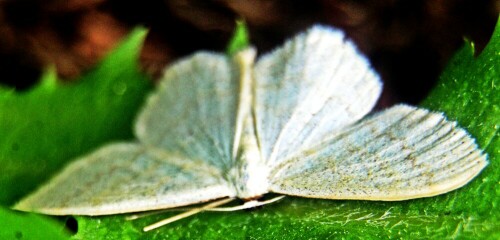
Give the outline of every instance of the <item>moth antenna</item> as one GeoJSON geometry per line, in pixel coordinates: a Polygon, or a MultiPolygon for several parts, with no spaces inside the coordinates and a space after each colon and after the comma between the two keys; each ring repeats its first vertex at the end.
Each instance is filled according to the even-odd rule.
{"type": "Polygon", "coordinates": [[[212,211],[225,212],[241,210],[261,206],[275,202],[280,200],[284,198],[285,196],[286,195],[282,195],[265,201],[262,201],[254,200],[246,202],[243,204],[239,206],[229,207],[223,207],[219,208],[213,207],[215,208],[208,209],[205,211],[212,211]]]}
{"type": "Polygon", "coordinates": [[[146,232],[160,227],[173,222],[190,216],[198,213],[218,206],[223,205],[235,199],[233,198],[226,198],[221,200],[215,201],[201,207],[192,209],[188,211],[182,213],[160,221],[153,224],[147,226],[143,228],[143,231],[146,232]]]}

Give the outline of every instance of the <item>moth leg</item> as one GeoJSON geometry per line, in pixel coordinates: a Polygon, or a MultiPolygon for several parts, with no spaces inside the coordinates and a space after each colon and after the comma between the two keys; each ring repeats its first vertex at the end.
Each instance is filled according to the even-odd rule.
{"type": "Polygon", "coordinates": [[[219,206],[223,205],[235,199],[233,198],[227,198],[216,201],[215,201],[205,205],[198,208],[194,208],[188,211],[182,213],[162,220],[153,224],[147,226],[143,228],[143,231],[146,232],[160,227],[165,225],[182,219],[206,210],[219,206]]]}
{"type": "MultiPolygon", "coordinates": [[[[270,204],[282,199],[286,196],[284,195],[267,200],[263,201],[254,200],[246,202],[242,205],[231,207],[216,207],[202,210],[205,211],[222,212],[226,212],[242,210],[270,204]]],[[[134,220],[142,218],[153,215],[160,214],[165,212],[178,211],[190,211],[195,210],[200,208],[175,208],[171,209],[165,209],[161,210],[135,214],[128,216],[125,218],[127,221],[134,220]]]]}
{"type": "Polygon", "coordinates": [[[253,200],[245,202],[245,203],[239,206],[229,207],[224,207],[207,209],[206,211],[211,211],[226,212],[242,210],[252,208],[269,204],[280,200],[284,198],[285,196],[286,195],[282,195],[271,199],[264,201],[253,200]]]}
{"type": "MultiPolygon", "coordinates": [[[[194,209],[198,209],[200,207],[177,207],[179,208],[175,208],[156,210],[150,211],[132,214],[125,217],[126,222],[127,221],[130,221],[139,219],[150,216],[164,213],[169,212],[181,212],[190,211],[194,209]]],[[[212,209],[207,209],[203,211],[212,211],[212,209]]],[[[233,200],[235,199],[233,198],[232,198],[233,200]]],[[[219,208],[214,208],[217,209],[219,208]]],[[[218,210],[213,210],[216,211],[218,210]]]]}

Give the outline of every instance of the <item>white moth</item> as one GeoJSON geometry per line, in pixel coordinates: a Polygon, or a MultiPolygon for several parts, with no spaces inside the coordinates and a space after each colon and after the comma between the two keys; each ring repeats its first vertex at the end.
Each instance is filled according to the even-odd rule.
{"type": "MultiPolygon", "coordinates": [[[[194,211],[198,212],[227,202],[229,198],[254,199],[269,192],[313,198],[394,201],[433,196],[459,188],[475,177],[487,164],[487,160],[467,132],[448,120],[441,114],[405,105],[399,105],[373,115],[363,118],[373,107],[381,92],[381,83],[367,61],[344,36],[341,31],[316,25],[306,32],[295,37],[276,50],[254,61],[255,51],[251,48],[241,51],[232,58],[222,54],[203,52],[192,55],[168,68],[156,92],[149,98],[135,125],[136,142],[110,144],[72,163],[48,183],[16,205],[16,209],[55,215],[102,215],[135,212],[170,208],[222,199],[194,211]]],[[[149,230],[167,222],[163,222],[145,229],[149,230]]]]}

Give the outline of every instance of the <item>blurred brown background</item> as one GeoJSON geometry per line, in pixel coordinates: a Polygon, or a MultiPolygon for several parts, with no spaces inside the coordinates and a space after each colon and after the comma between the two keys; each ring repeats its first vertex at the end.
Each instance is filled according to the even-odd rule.
{"type": "Polygon", "coordinates": [[[368,55],[373,65],[380,73],[385,82],[385,87],[382,105],[398,102],[418,103],[432,87],[441,71],[451,56],[463,43],[464,36],[474,41],[477,49],[481,50],[489,40],[497,20],[500,7],[499,0],[432,0],[424,1],[390,0],[371,1],[355,0],[323,0],[301,1],[267,0],[244,1],[218,0],[167,0],[126,2],[115,0],[0,0],[0,84],[12,86],[20,90],[26,89],[36,83],[42,70],[51,64],[55,65],[60,76],[67,81],[73,80],[96,63],[123,37],[135,26],[142,25],[151,29],[141,56],[141,63],[144,71],[154,77],[158,77],[164,66],[175,59],[200,49],[223,50],[233,30],[236,18],[243,17],[249,26],[252,42],[262,52],[281,44],[283,40],[317,22],[339,27],[345,30],[348,36],[356,42],[361,51],[368,55]]]}

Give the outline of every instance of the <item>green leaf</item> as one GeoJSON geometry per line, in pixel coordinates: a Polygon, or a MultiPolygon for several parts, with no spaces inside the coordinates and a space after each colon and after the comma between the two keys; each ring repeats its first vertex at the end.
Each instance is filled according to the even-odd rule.
{"type": "Polygon", "coordinates": [[[60,84],[53,70],[49,70],[43,77],[41,83],[29,91],[22,93],[16,92],[10,89],[0,88],[0,164],[1,168],[0,183],[0,205],[11,205],[46,180],[71,159],[90,151],[106,142],[118,139],[128,139],[133,137],[131,130],[132,121],[146,93],[151,88],[147,78],[138,69],[137,60],[140,47],[146,34],[146,29],[137,29],[113,52],[95,69],[87,74],[75,84],[60,84]]]}
{"type": "Polygon", "coordinates": [[[5,209],[0,207],[0,229],[0,239],[8,240],[13,239],[49,239],[53,240],[66,239],[70,236],[61,225],[52,219],[42,216],[30,213],[20,213],[5,209]]]}
{"type": "Polygon", "coordinates": [[[239,51],[244,49],[249,46],[249,36],[247,28],[244,21],[243,20],[239,20],[237,21],[236,22],[236,26],[235,30],[226,50],[227,55],[231,56],[233,55],[239,51]]]}
{"type": "Polygon", "coordinates": [[[435,197],[398,202],[340,201],[309,199],[288,197],[277,203],[259,209],[226,213],[205,212],[146,233],[141,232],[142,227],[175,214],[171,212],[133,221],[125,221],[123,215],[108,216],[92,218],[86,217],[78,217],[80,230],[74,238],[99,238],[106,236],[115,239],[127,238],[138,239],[183,239],[187,238],[204,239],[245,239],[249,238],[264,239],[335,239],[339,238],[356,239],[380,239],[391,238],[414,239],[436,239],[451,238],[496,239],[500,238],[499,204],[500,148],[498,125],[500,119],[498,86],[500,59],[500,24],[489,45],[477,59],[473,59],[471,46],[466,46],[457,53],[443,74],[437,87],[422,105],[437,111],[443,111],[450,119],[457,120],[461,126],[466,127],[489,156],[490,164],[483,173],[466,186],[453,192],[435,197]]]}

